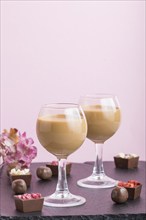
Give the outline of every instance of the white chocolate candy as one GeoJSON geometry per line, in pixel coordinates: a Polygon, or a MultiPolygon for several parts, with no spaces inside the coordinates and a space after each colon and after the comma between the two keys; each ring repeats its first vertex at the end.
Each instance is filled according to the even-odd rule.
{"type": "Polygon", "coordinates": [[[30,170],[25,168],[25,169],[22,170],[14,168],[12,170],[11,168],[10,175],[26,175],[30,173],[30,170]]]}
{"type": "Polygon", "coordinates": [[[129,154],[133,157],[138,157],[138,155],[131,153],[133,154],[129,154]]]}
{"type": "Polygon", "coordinates": [[[118,154],[118,157],[125,158],[125,154],[121,152],[121,153],[118,154]]]}
{"type": "Polygon", "coordinates": [[[133,158],[137,157],[137,155],[132,153],[128,154],[122,153],[122,152],[117,155],[118,157],[128,159],[129,158],[133,158]]]}

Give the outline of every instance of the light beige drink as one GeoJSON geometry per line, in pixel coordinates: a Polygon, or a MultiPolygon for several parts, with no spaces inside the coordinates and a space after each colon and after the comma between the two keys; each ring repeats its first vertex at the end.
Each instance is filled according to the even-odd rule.
{"type": "Polygon", "coordinates": [[[87,137],[91,140],[95,142],[104,142],[112,136],[117,130],[119,128],[121,115],[120,113],[120,109],[116,107],[112,106],[104,106],[98,105],[95,105],[91,106],[84,106],[83,109],[86,116],[88,126],[88,130],[87,137]]]}
{"type": "Polygon", "coordinates": [[[36,129],[38,138],[43,147],[47,149],[46,150],[55,155],[58,157],[63,154],[65,158],[66,157],[72,153],[80,147],[84,141],[86,137],[87,131],[87,127],[86,120],[82,118],[71,118],[64,115],[49,115],[47,116],[39,117],[37,121],[37,125],[36,129]]]}

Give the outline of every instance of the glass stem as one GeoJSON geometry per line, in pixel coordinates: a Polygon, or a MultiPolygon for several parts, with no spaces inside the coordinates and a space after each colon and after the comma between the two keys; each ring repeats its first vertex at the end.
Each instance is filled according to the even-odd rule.
{"type": "Polygon", "coordinates": [[[65,159],[59,159],[58,162],[58,181],[55,193],[58,194],[59,198],[61,196],[63,198],[67,196],[67,194],[69,194],[68,186],[67,182],[66,173],[66,166],[67,160],[65,159]]]}
{"type": "Polygon", "coordinates": [[[95,164],[94,164],[92,176],[99,177],[99,178],[104,176],[105,175],[104,170],[102,158],[103,152],[103,143],[97,143],[95,144],[96,150],[96,155],[95,164]]]}

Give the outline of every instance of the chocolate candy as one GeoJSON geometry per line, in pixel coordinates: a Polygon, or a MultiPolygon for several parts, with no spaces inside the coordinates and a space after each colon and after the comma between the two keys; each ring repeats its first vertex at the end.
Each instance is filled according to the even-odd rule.
{"type": "Polygon", "coordinates": [[[128,193],[128,198],[129,200],[133,200],[139,197],[141,193],[142,185],[141,183],[136,180],[128,180],[127,182],[119,181],[118,186],[125,187],[127,189],[128,193]]]}
{"type": "Polygon", "coordinates": [[[40,193],[32,193],[30,194],[26,193],[26,194],[15,196],[14,195],[16,209],[21,212],[37,212],[35,211],[40,212],[42,210],[44,199],[41,195],[40,193]]]}
{"type": "Polygon", "coordinates": [[[126,188],[117,186],[118,187],[116,187],[112,190],[111,197],[112,200],[117,203],[123,203],[127,201],[128,197],[128,192],[126,188]]]}
{"type": "Polygon", "coordinates": [[[27,187],[26,182],[22,179],[17,179],[13,181],[12,184],[12,188],[15,194],[22,194],[26,192],[27,191],[27,187]]]}
{"type": "MultiPolygon", "coordinates": [[[[53,161],[48,163],[45,165],[51,169],[53,177],[54,176],[58,176],[58,161],[53,161]]],[[[66,164],[66,175],[69,175],[71,171],[72,163],[68,162],[66,164]]]]}
{"type": "Polygon", "coordinates": [[[28,194],[30,193],[24,193],[26,194],[16,196],[16,198],[18,198],[24,200],[37,199],[38,199],[42,197],[40,193],[34,193],[28,194]]]}
{"type": "Polygon", "coordinates": [[[37,177],[43,180],[47,180],[51,178],[52,176],[52,172],[50,168],[45,166],[41,166],[39,167],[38,167],[36,171],[37,177]]]}
{"type": "Polygon", "coordinates": [[[138,186],[141,185],[138,181],[134,180],[128,180],[127,182],[119,181],[118,186],[125,187],[133,188],[138,186]]]}

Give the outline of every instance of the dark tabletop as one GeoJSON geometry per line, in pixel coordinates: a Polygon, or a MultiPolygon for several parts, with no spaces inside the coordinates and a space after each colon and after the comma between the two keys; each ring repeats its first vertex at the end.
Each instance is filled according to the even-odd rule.
{"type": "MultiPolygon", "coordinates": [[[[11,186],[9,178],[6,173],[6,167],[1,168],[0,173],[0,219],[15,220],[19,219],[21,220],[25,219],[32,220],[44,220],[42,219],[54,220],[58,219],[62,220],[71,219],[71,220],[78,219],[86,220],[91,219],[97,219],[101,220],[105,219],[109,220],[114,219],[128,219],[135,220],[146,219],[146,187],[145,189],[146,181],[146,162],[140,161],[137,168],[132,170],[119,169],[115,168],[114,162],[104,162],[105,173],[109,176],[118,180],[127,181],[131,179],[137,180],[142,183],[142,187],[141,196],[135,200],[131,200],[123,204],[115,204],[111,199],[111,194],[112,188],[106,189],[89,189],[80,187],[76,184],[79,179],[89,176],[92,172],[93,164],[92,162],[88,162],[83,164],[77,163],[73,163],[70,176],[67,177],[68,180],[69,190],[76,195],[80,195],[86,198],[86,203],[83,205],[75,207],[59,208],[55,208],[43,206],[42,212],[23,213],[16,211],[15,206],[14,200],[13,196],[14,196],[11,186]]],[[[32,163],[31,167],[32,177],[31,185],[27,192],[29,193],[36,192],[40,193],[44,196],[49,195],[55,191],[57,181],[57,177],[53,177],[48,181],[43,181],[38,179],[36,175],[36,168],[42,165],[46,165],[43,163],[32,163]]]]}

